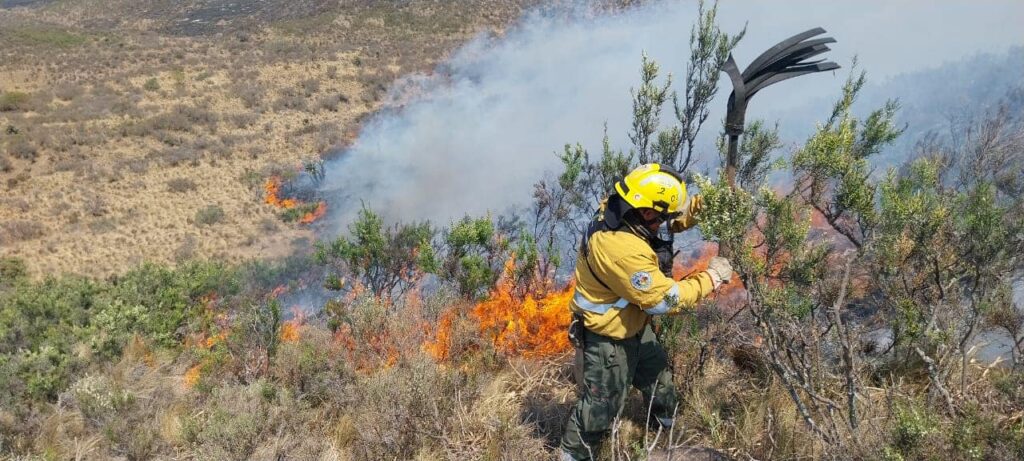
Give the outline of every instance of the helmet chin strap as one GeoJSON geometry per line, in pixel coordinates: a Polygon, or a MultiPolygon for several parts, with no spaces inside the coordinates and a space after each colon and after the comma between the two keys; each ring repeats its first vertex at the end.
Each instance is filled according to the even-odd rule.
{"type": "Polygon", "coordinates": [[[649,225],[654,223],[654,220],[645,220],[637,210],[631,210],[631,212],[626,214],[623,220],[624,224],[635,234],[651,242],[657,235],[650,230],[649,225]]]}

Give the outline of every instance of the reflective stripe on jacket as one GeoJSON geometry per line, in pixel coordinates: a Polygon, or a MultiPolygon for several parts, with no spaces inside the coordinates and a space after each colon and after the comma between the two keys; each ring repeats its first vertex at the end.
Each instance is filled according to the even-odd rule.
{"type": "Polygon", "coordinates": [[[576,289],[570,306],[573,311],[582,314],[586,328],[598,334],[619,339],[630,337],[638,333],[646,323],[649,315],[671,314],[693,306],[713,290],[712,280],[708,272],[700,272],[676,282],[660,272],[656,253],[645,240],[626,230],[596,232],[590,237],[588,245],[588,262],[581,254],[575,267],[576,289]]]}

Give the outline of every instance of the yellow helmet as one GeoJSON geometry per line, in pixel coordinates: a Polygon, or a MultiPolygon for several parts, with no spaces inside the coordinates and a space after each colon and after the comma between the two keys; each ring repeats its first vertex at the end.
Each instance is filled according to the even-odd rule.
{"type": "Polygon", "coordinates": [[[633,170],[614,185],[618,195],[633,208],[649,208],[669,216],[683,211],[683,205],[687,198],[686,188],[681,176],[674,170],[655,163],[649,163],[641,166],[633,170]]]}

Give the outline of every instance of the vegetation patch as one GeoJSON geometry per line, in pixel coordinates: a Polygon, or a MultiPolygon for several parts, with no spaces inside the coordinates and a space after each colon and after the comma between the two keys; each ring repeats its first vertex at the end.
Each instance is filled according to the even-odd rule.
{"type": "Polygon", "coordinates": [[[197,225],[204,226],[210,226],[222,222],[226,217],[224,210],[218,205],[209,205],[197,211],[194,217],[194,221],[197,225]]]}
{"type": "Polygon", "coordinates": [[[24,110],[27,108],[29,100],[29,94],[23,92],[13,91],[9,91],[0,93],[0,112],[4,112],[24,110]]]}
{"type": "Polygon", "coordinates": [[[38,25],[36,26],[27,26],[13,27],[1,32],[0,37],[3,37],[13,43],[21,45],[55,47],[65,48],[83,44],[87,40],[86,36],[61,28],[50,26],[38,25]]]}

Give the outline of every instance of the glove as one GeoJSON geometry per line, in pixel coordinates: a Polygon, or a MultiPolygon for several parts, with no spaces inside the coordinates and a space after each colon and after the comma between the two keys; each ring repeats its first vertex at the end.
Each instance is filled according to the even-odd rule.
{"type": "Polygon", "coordinates": [[[715,289],[724,283],[728,283],[731,279],[733,272],[730,262],[724,257],[717,256],[710,259],[707,271],[711,278],[715,289]]]}
{"type": "Polygon", "coordinates": [[[698,194],[692,197],[689,205],[688,210],[691,215],[696,215],[703,211],[703,200],[702,195],[698,194]]]}
{"type": "Polygon", "coordinates": [[[703,209],[703,201],[702,196],[698,194],[691,197],[690,201],[682,215],[671,222],[669,228],[671,232],[676,233],[684,231],[693,227],[698,224],[699,221],[697,217],[703,209]]]}

